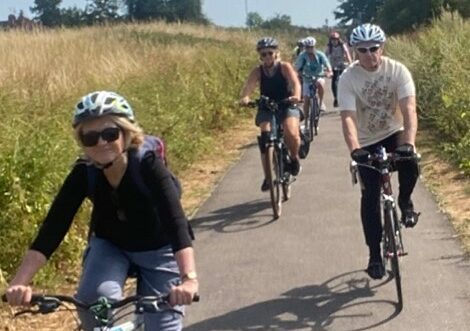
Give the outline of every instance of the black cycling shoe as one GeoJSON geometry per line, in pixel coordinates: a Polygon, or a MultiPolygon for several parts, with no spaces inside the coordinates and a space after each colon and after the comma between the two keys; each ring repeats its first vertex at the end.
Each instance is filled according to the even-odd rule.
{"type": "Polygon", "coordinates": [[[264,179],[262,184],[261,187],[261,191],[264,192],[268,191],[270,189],[270,185],[268,181],[265,179],[264,179]]]}
{"type": "Polygon", "coordinates": [[[373,279],[382,279],[385,275],[385,269],[381,258],[377,259],[370,259],[368,265],[367,269],[365,270],[368,275],[373,279]]]}
{"type": "Polygon", "coordinates": [[[298,159],[294,159],[296,160],[291,160],[290,166],[289,167],[290,173],[294,176],[298,176],[300,173],[302,169],[302,168],[298,159]]]}
{"type": "Polygon", "coordinates": [[[421,213],[414,212],[414,210],[410,209],[408,210],[406,210],[402,215],[401,221],[403,225],[407,228],[413,228],[418,222],[419,217],[421,213]]]}

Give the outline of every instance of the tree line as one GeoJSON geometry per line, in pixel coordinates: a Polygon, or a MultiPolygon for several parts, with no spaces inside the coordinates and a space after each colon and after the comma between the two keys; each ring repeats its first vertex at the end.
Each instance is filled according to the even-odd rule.
{"type": "Polygon", "coordinates": [[[378,24],[382,27],[390,34],[402,33],[412,31],[421,26],[429,24],[435,19],[439,19],[445,11],[458,14],[465,19],[470,18],[470,0],[338,0],[340,3],[335,12],[335,18],[339,20],[341,26],[348,28],[355,26],[361,23],[371,22],[378,24]]]}
{"type": "Polygon", "coordinates": [[[182,21],[187,21],[207,24],[209,22],[202,12],[202,0],[87,0],[84,10],[76,7],[64,8],[60,7],[62,0],[35,0],[34,5],[30,8],[35,20],[48,27],[67,26],[76,26],[109,23],[123,21],[137,21],[164,20],[169,22],[182,21]]]}

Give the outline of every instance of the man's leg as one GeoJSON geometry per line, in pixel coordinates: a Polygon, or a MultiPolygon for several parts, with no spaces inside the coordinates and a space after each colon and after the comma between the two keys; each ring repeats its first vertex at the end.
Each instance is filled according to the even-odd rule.
{"type": "Polygon", "coordinates": [[[370,169],[359,167],[359,172],[362,184],[361,209],[361,219],[367,246],[369,247],[369,261],[367,271],[370,276],[375,279],[383,277],[384,273],[381,256],[380,241],[381,243],[382,230],[380,204],[380,174],[370,169]]]}

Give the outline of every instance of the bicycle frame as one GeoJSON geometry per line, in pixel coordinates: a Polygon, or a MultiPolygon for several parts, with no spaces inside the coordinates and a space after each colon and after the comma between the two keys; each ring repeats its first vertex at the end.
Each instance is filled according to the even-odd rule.
{"type": "Polygon", "coordinates": [[[314,76],[304,76],[304,79],[310,80],[309,87],[309,98],[310,102],[308,110],[308,114],[305,114],[305,125],[307,128],[309,133],[309,137],[310,141],[314,141],[313,140],[314,135],[318,135],[318,126],[320,114],[320,109],[319,100],[317,96],[317,87],[316,83],[320,77],[314,76]]]}

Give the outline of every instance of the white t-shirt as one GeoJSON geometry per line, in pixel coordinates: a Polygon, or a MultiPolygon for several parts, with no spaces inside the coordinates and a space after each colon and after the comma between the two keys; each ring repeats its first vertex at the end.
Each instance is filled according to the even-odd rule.
{"type": "Polygon", "coordinates": [[[398,101],[409,96],[415,96],[415,86],[411,75],[409,71],[404,65],[399,62],[386,57],[382,57],[382,61],[378,69],[372,72],[366,70],[360,66],[358,61],[353,62],[342,74],[339,80],[338,91],[338,97],[339,107],[341,111],[357,111],[358,133],[359,142],[362,147],[376,143],[403,129],[403,120],[398,101]]]}

